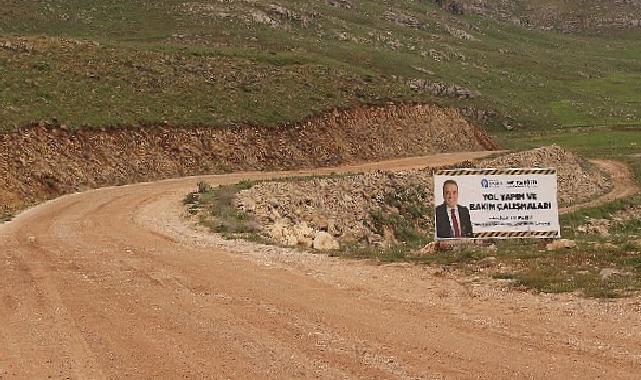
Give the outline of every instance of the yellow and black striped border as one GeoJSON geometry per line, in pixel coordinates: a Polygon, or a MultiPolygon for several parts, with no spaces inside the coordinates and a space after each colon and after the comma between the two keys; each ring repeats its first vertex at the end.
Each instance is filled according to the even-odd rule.
{"type": "Polygon", "coordinates": [[[460,168],[462,169],[438,170],[434,171],[433,175],[452,176],[475,175],[549,175],[556,174],[556,169],[552,168],[508,168],[504,169],[482,168],[460,168]]]}
{"type": "Polygon", "coordinates": [[[494,239],[515,238],[556,238],[560,237],[559,231],[528,231],[524,232],[490,232],[474,233],[472,238],[479,239],[489,239],[496,238],[494,239]]]}

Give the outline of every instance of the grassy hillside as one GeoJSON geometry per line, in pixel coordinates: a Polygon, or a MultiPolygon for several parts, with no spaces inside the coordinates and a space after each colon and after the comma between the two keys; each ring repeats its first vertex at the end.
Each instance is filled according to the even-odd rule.
{"type": "Polygon", "coordinates": [[[641,25],[641,0],[614,1],[610,0],[471,0],[433,0],[434,3],[439,3],[444,8],[456,13],[463,13],[476,14],[532,29],[551,30],[558,30],[571,33],[608,34],[616,33],[621,34],[633,29],[638,29],[641,25]]]}
{"type": "Polygon", "coordinates": [[[640,125],[641,121],[641,31],[609,36],[566,34],[524,28],[467,12],[459,16],[429,1],[324,1],[282,0],[277,2],[240,0],[187,2],[173,0],[145,1],[100,1],[86,0],[36,1],[0,0],[0,129],[8,129],[37,121],[54,119],[71,127],[88,126],[98,127],[152,122],[221,124],[234,123],[272,124],[298,120],[331,107],[389,101],[435,102],[495,112],[498,116],[487,121],[490,128],[501,129],[504,121],[524,131],[580,126],[640,125]],[[435,95],[424,83],[444,83],[477,94],[472,100],[449,92],[435,95]]]}

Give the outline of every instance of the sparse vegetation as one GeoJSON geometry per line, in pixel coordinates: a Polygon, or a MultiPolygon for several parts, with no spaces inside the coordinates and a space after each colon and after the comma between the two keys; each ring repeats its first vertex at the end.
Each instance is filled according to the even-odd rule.
{"type": "Polygon", "coordinates": [[[10,213],[0,213],[0,224],[11,220],[12,218],[13,220],[14,215],[10,213]]]}
{"type": "MultiPolygon", "coordinates": [[[[467,274],[483,274],[499,279],[509,280],[511,286],[525,290],[529,289],[550,293],[578,291],[589,297],[615,297],[624,296],[641,290],[641,246],[630,242],[630,237],[641,237],[641,226],[637,220],[615,224],[610,230],[612,235],[608,240],[612,245],[599,246],[594,244],[604,239],[588,234],[581,235],[569,232],[576,230],[578,221],[587,219],[569,215],[562,217],[565,234],[575,239],[579,244],[577,249],[558,251],[546,251],[540,241],[529,240],[495,241],[491,250],[485,246],[470,246],[463,248],[437,251],[425,254],[417,252],[417,248],[432,240],[432,236],[424,235],[418,239],[413,235],[407,235],[405,240],[399,238],[398,244],[388,247],[377,247],[358,245],[348,245],[333,255],[353,258],[374,259],[381,263],[398,261],[439,265],[455,268],[467,274]]],[[[607,216],[604,209],[600,216],[607,216]]],[[[606,209],[613,210],[609,205],[606,209]]]]}
{"type": "Polygon", "coordinates": [[[182,202],[188,207],[189,214],[198,215],[200,224],[206,226],[213,232],[219,233],[229,236],[238,236],[255,239],[259,230],[257,223],[247,214],[237,209],[233,201],[235,196],[238,191],[253,186],[252,182],[244,181],[234,185],[213,187],[202,181],[198,183],[198,191],[189,193],[182,202]]]}
{"type": "MultiPolygon", "coordinates": [[[[223,186],[213,187],[205,181],[198,181],[196,191],[188,193],[183,200],[189,214],[197,215],[199,224],[208,227],[212,232],[219,233],[231,238],[242,238],[253,241],[267,241],[261,233],[261,229],[258,223],[250,214],[238,209],[235,200],[238,192],[249,188],[262,181],[242,181],[236,184],[223,186]]],[[[288,176],[279,178],[279,181],[306,181],[318,178],[324,178],[329,176],[320,176],[308,175],[306,176],[288,176]]],[[[340,177],[354,175],[350,172],[343,173],[331,173],[329,177],[340,177]]]]}
{"type": "Polygon", "coordinates": [[[458,270],[467,275],[480,274],[509,281],[510,286],[524,290],[531,290],[550,293],[571,292],[578,292],[588,297],[619,297],[638,292],[641,288],[641,261],[639,254],[640,247],[623,244],[610,249],[594,248],[588,240],[581,240],[578,249],[563,251],[547,251],[534,240],[496,242],[496,248],[475,247],[438,251],[427,254],[417,254],[416,248],[402,244],[384,248],[356,246],[348,246],[332,255],[352,258],[373,259],[381,263],[392,262],[407,262],[445,266],[458,270]]]}
{"type": "MultiPolygon", "coordinates": [[[[561,216],[562,236],[577,241],[577,248],[549,252],[541,240],[499,240],[492,242],[491,246],[470,246],[466,248],[423,253],[418,250],[433,239],[433,231],[421,228],[421,224],[433,217],[431,207],[426,206],[426,195],[418,188],[393,188],[382,200],[384,207],[370,211],[371,226],[380,236],[387,234],[394,238],[386,244],[371,245],[363,242],[342,245],[340,250],[331,252],[331,256],[374,260],[379,263],[402,262],[442,266],[458,270],[467,275],[482,275],[492,277],[516,289],[548,293],[577,292],[587,297],[610,298],[635,294],[641,290],[641,222],[637,219],[620,218],[620,213],[641,206],[641,194],[618,200],[598,207],[585,209],[561,216]],[[594,219],[604,219],[610,221],[607,236],[581,232],[580,227],[594,219]]],[[[598,137],[581,139],[582,145],[571,139],[558,139],[562,142],[569,141],[576,143],[571,147],[580,153],[591,152],[602,157],[609,151],[599,151],[601,144],[598,137]]],[[[627,160],[634,170],[637,180],[641,185],[641,161],[628,156],[629,151],[618,151],[616,156],[610,155],[605,157],[627,160]]]]}
{"type": "Polygon", "coordinates": [[[420,186],[397,186],[385,194],[382,203],[381,208],[370,211],[371,228],[380,236],[390,235],[396,242],[409,248],[419,248],[433,239],[433,233],[430,222],[433,218],[433,209],[428,201],[430,195],[420,186]]]}

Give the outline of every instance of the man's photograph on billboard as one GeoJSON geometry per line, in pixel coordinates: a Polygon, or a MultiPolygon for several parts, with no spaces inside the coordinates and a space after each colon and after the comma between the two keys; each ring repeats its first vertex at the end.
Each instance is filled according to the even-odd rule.
{"type": "Polygon", "coordinates": [[[556,170],[544,168],[488,169],[472,169],[439,170],[434,174],[435,228],[435,240],[460,239],[506,238],[560,238],[560,227],[558,219],[557,186],[556,170]]]}

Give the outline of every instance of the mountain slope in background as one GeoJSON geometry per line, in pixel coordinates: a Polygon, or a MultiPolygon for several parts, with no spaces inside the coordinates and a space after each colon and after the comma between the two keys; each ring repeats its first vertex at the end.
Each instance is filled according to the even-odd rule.
{"type": "Polygon", "coordinates": [[[639,30],[641,26],[641,1],[637,0],[531,0],[524,1],[510,0],[433,0],[437,5],[456,14],[472,14],[484,16],[521,26],[543,30],[557,30],[570,32],[610,33],[617,30],[639,30]]]}
{"type": "Polygon", "coordinates": [[[591,27],[584,33],[558,33],[575,16],[589,19],[628,16],[633,20],[641,9],[635,1],[615,2],[608,7],[597,0],[575,4],[558,1],[362,1],[338,0],[310,1],[278,0],[181,1],[173,0],[120,2],[88,0],[34,1],[0,0],[0,128],[5,130],[40,121],[51,121],[74,128],[157,123],[221,125],[241,123],[269,125],[300,120],[328,109],[366,103],[421,102],[456,106],[470,118],[490,128],[544,129],[579,126],[638,125],[641,117],[638,107],[641,98],[641,32],[635,26],[603,34],[591,27]],[[544,16],[553,10],[554,17],[544,16]]]}

